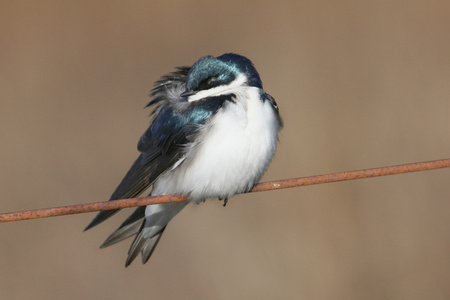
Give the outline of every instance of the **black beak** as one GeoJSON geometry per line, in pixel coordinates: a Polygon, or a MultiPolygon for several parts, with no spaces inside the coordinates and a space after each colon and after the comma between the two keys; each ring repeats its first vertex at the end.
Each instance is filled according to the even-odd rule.
{"type": "Polygon", "coordinates": [[[186,97],[196,94],[196,92],[195,91],[186,89],[183,93],[180,94],[181,97],[186,97]]]}

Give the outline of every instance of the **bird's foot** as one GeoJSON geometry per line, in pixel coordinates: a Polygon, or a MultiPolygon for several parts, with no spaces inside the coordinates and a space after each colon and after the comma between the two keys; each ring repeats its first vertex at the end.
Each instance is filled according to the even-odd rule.
{"type": "Polygon", "coordinates": [[[220,197],[218,198],[221,202],[222,199],[224,201],[223,206],[224,208],[226,206],[228,202],[228,198],[227,197],[225,198],[220,197]]]}

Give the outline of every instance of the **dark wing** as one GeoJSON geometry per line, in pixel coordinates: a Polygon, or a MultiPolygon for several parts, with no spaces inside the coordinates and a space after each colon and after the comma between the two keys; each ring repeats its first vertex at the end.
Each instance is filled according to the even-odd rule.
{"type": "MultiPolygon", "coordinates": [[[[232,101],[233,95],[219,96],[189,103],[183,98],[174,99],[170,92],[179,89],[179,85],[184,82],[189,68],[180,68],[178,72],[170,74],[157,83],[152,93],[155,99],[148,104],[158,104],[152,113],[154,117],[147,131],[142,135],[138,144],[138,149],[141,153],[112,195],[110,200],[136,197],[146,189],[167,169],[174,165],[185,153],[186,145],[195,140],[200,128],[227,100],[232,101]]],[[[92,228],[116,213],[119,210],[109,210],[100,212],[86,228],[85,230],[92,228]]],[[[145,209],[138,208],[135,213],[122,224],[119,229],[132,226],[144,215],[145,209]]]]}
{"type": "MultiPolygon", "coordinates": [[[[142,157],[142,163],[147,164],[153,164],[153,169],[149,174],[148,182],[153,182],[158,176],[168,168],[172,167],[175,162],[182,158],[185,153],[184,145],[191,142],[197,138],[198,129],[223,105],[225,101],[233,101],[234,94],[225,96],[213,97],[192,103],[180,114],[172,110],[162,111],[156,113],[158,117],[155,120],[154,125],[143,135],[139,144],[139,150],[143,152],[142,157]],[[153,158],[154,153],[152,149],[159,149],[158,159],[153,158]],[[177,128],[170,132],[165,131],[166,127],[177,128]],[[161,139],[149,138],[150,135],[161,139]],[[150,133],[152,128],[155,130],[154,134],[150,133]],[[159,140],[159,147],[155,147],[155,142],[157,145],[159,140]],[[143,156],[144,153],[148,155],[143,156]]],[[[145,216],[145,206],[137,208],[121,225],[121,226],[110,235],[100,247],[103,248],[121,241],[133,235],[137,235],[130,249],[126,265],[128,265],[141,251],[144,263],[148,260],[159,240],[163,232],[165,227],[159,232],[150,238],[144,238],[143,233],[145,229],[143,220],[145,216]]],[[[179,208],[181,210],[185,204],[179,208]]]]}
{"type": "MultiPolygon", "coordinates": [[[[141,137],[138,144],[138,149],[141,153],[121,182],[111,196],[110,200],[124,199],[136,197],[149,187],[152,182],[168,167],[175,162],[180,155],[179,151],[181,147],[185,142],[182,134],[178,132],[179,128],[172,127],[167,121],[170,114],[172,103],[170,103],[168,92],[180,86],[184,86],[189,67],[181,67],[176,71],[165,76],[155,83],[155,86],[150,95],[154,98],[147,106],[157,104],[152,113],[154,117],[148,129],[141,137]]],[[[97,225],[107,219],[119,210],[100,211],[97,215],[85,229],[85,231],[97,225]]]]}

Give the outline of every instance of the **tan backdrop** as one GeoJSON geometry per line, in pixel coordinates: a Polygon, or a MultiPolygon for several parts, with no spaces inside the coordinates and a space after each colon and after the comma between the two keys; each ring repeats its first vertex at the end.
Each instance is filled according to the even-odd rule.
{"type": "MultiPolygon", "coordinates": [[[[107,200],[137,155],[136,143],[148,124],[147,95],[154,81],[177,66],[191,64],[203,55],[235,52],[251,57],[260,72],[267,92],[276,97],[285,123],[279,150],[264,180],[278,179],[450,157],[450,6],[448,1],[363,2],[285,1],[262,2],[166,1],[2,1],[0,12],[0,212],[107,200]]],[[[0,299],[450,299],[450,172],[442,170],[233,197],[225,209],[217,200],[186,208],[170,225],[150,262],[142,267],[139,260],[125,270],[124,263],[130,240],[101,251],[97,247],[130,211],[86,233],[81,232],[95,214],[0,224],[0,299]]]]}

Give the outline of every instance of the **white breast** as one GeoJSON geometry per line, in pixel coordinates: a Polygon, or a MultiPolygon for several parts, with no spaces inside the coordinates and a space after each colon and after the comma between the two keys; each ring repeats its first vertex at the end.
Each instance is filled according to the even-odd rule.
{"type": "Polygon", "coordinates": [[[274,111],[269,101],[261,101],[258,88],[245,86],[232,91],[237,97],[235,103],[227,102],[216,114],[207,125],[208,126],[199,138],[199,143],[194,145],[193,151],[175,168],[164,173],[154,184],[152,195],[179,193],[184,194],[190,193],[190,200],[198,202],[207,198],[228,197],[251,188],[260,179],[267,168],[275,152],[277,143],[278,122],[274,111]]]}

